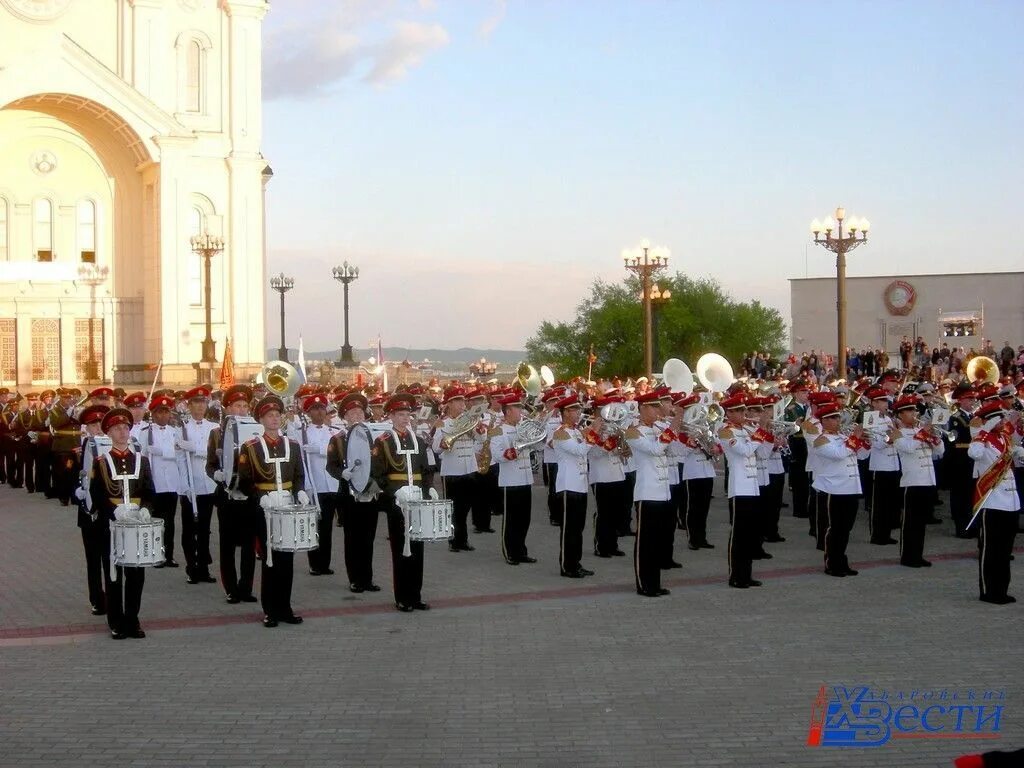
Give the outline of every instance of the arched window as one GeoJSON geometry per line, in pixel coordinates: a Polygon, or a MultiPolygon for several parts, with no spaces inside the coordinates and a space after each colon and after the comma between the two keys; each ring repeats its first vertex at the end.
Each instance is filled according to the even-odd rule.
{"type": "Polygon", "coordinates": [[[53,249],[53,208],[51,200],[43,198],[35,200],[34,209],[33,245],[37,261],[53,261],[54,256],[53,249]]]}
{"type": "MultiPolygon", "coordinates": [[[[193,306],[203,306],[203,284],[202,277],[203,273],[200,256],[191,251],[188,262],[188,288],[189,304],[193,306]]],[[[201,235],[205,229],[206,214],[199,206],[195,206],[191,209],[190,226],[190,236],[201,235]]]]}
{"type": "Polygon", "coordinates": [[[9,232],[9,206],[6,198],[0,197],[0,261],[7,261],[9,258],[8,252],[9,232]]]}
{"type": "Polygon", "coordinates": [[[197,40],[190,40],[186,48],[185,85],[185,111],[196,113],[202,112],[203,50],[201,43],[197,40]]]}
{"type": "Polygon", "coordinates": [[[78,248],[80,255],[80,260],[85,263],[95,263],[96,259],[96,204],[90,200],[83,200],[78,203],[77,210],[77,228],[78,248]]]}

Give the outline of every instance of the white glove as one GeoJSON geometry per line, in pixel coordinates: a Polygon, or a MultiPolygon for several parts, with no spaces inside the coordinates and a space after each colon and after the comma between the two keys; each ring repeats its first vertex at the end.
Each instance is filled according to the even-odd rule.
{"type": "Polygon", "coordinates": [[[148,509],[143,507],[139,509],[138,514],[139,519],[144,523],[148,523],[152,522],[152,518],[151,514],[148,509]]]}
{"type": "Polygon", "coordinates": [[[345,481],[350,481],[352,477],[352,469],[347,468],[342,471],[341,476],[345,481]]]}
{"type": "Polygon", "coordinates": [[[395,495],[396,499],[400,504],[412,500],[422,500],[422,493],[421,489],[415,486],[403,486],[397,490],[395,495]]]}
{"type": "Polygon", "coordinates": [[[114,514],[115,521],[124,521],[130,519],[131,516],[129,507],[123,504],[120,504],[115,507],[114,514]]]}
{"type": "Polygon", "coordinates": [[[273,501],[273,492],[260,498],[260,505],[262,509],[267,510],[274,506],[273,501]]]}
{"type": "Polygon", "coordinates": [[[163,445],[161,451],[161,455],[163,459],[171,460],[175,459],[175,449],[173,445],[163,445]]]}
{"type": "Polygon", "coordinates": [[[194,444],[190,441],[183,441],[179,440],[177,443],[177,447],[183,451],[192,453],[195,452],[194,444]]]}
{"type": "Polygon", "coordinates": [[[214,481],[223,483],[225,480],[225,476],[222,470],[219,469],[214,471],[213,477],[214,481]]]}
{"type": "Polygon", "coordinates": [[[29,431],[27,434],[31,442],[36,442],[38,439],[38,432],[33,431],[29,431]]]}
{"type": "Polygon", "coordinates": [[[435,488],[431,487],[428,491],[428,495],[431,500],[438,500],[439,498],[438,492],[435,488]]]}
{"type": "Polygon", "coordinates": [[[273,501],[272,506],[277,507],[282,507],[291,505],[293,502],[292,494],[288,491],[274,491],[269,494],[273,501]]]}
{"type": "Polygon", "coordinates": [[[297,493],[297,499],[300,505],[309,505],[310,502],[309,497],[304,490],[299,490],[297,493]]]}
{"type": "Polygon", "coordinates": [[[75,498],[80,501],[84,501],[86,497],[84,488],[77,487],[74,492],[75,498]]]}

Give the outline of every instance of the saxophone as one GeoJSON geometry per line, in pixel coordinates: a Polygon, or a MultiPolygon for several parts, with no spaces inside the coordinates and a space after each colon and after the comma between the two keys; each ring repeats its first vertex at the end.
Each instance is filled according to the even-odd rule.
{"type": "Polygon", "coordinates": [[[492,456],[491,453],[491,439],[490,428],[488,428],[487,433],[480,451],[477,455],[477,474],[487,474],[490,469],[492,456]]]}

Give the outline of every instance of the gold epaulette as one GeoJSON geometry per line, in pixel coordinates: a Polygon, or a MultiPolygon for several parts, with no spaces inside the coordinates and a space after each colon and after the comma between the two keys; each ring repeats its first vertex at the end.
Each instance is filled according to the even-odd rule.
{"type": "Polygon", "coordinates": [[[554,432],[553,439],[556,440],[563,440],[570,439],[571,435],[565,427],[561,427],[554,432]]]}
{"type": "Polygon", "coordinates": [[[499,427],[494,427],[488,430],[488,436],[492,438],[500,436],[504,433],[502,429],[499,425],[499,427]]]}
{"type": "Polygon", "coordinates": [[[733,430],[729,427],[723,427],[718,433],[720,438],[726,440],[730,440],[733,436],[733,430]]]}
{"type": "Polygon", "coordinates": [[[643,433],[635,426],[630,426],[627,430],[625,436],[626,440],[633,440],[638,439],[643,437],[643,433]]]}

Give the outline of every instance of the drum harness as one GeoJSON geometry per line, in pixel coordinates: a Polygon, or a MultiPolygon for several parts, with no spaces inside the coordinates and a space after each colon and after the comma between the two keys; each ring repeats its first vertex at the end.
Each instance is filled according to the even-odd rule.
{"type": "MultiPolygon", "coordinates": [[[[127,507],[131,505],[130,488],[128,480],[138,480],[141,472],[141,453],[134,453],[135,462],[134,471],[130,474],[125,474],[121,475],[117,474],[115,465],[111,457],[110,453],[105,453],[104,457],[109,467],[111,479],[117,481],[121,481],[122,498],[123,504],[127,507]]],[[[112,556],[109,563],[110,571],[110,578],[111,582],[117,582],[117,573],[112,556]]]]}
{"type": "MultiPolygon", "coordinates": [[[[280,436],[284,446],[284,456],[280,458],[271,458],[265,436],[261,434],[259,441],[265,462],[274,466],[275,475],[276,493],[280,494],[284,491],[283,486],[281,464],[290,461],[290,441],[285,435],[280,436]]],[[[267,567],[273,567],[272,550],[272,519],[270,509],[264,509],[267,532],[267,567]]]]}

